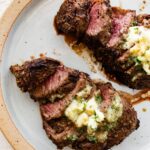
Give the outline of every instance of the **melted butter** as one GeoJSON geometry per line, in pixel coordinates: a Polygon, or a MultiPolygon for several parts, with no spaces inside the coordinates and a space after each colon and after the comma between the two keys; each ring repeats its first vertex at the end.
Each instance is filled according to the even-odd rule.
{"type": "Polygon", "coordinates": [[[134,58],[135,61],[136,59],[136,65],[137,65],[141,64],[143,69],[146,73],[146,74],[150,75],[150,29],[143,26],[133,26],[135,27],[130,27],[129,30],[128,34],[124,37],[126,37],[126,42],[124,43],[124,47],[125,49],[129,49],[130,53],[130,56],[134,58]]]}
{"type": "Polygon", "coordinates": [[[66,117],[70,120],[75,124],[77,128],[87,127],[87,134],[90,136],[94,136],[98,140],[101,142],[105,141],[107,138],[108,132],[110,131],[106,130],[107,131],[103,130],[100,133],[98,130],[99,128],[103,128],[105,125],[106,124],[113,127],[112,124],[116,123],[118,119],[122,116],[123,110],[123,104],[121,103],[121,99],[119,95],[119,94],[116,93],[116,94],[112,100],[112,104],[111,104],[106,112],[102,112],[100,107],[102,100],[101,101],[101,96],[99,91],[96,91],[91,98],[87,99],[84,97],[89,94],[92,89],[88,84],[87,86],[76,94],[76,95],[73,99],[70,105],[66,108],[65,113],[66,117]]]}

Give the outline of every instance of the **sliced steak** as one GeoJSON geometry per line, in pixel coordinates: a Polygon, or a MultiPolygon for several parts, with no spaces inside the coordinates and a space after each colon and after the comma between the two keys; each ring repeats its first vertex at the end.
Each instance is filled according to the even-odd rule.
{"type": "Polygon", "coordinates": [[[149,77],[143,70],[139,70],[138,67],[134,61],[130,59],[129,50],[123,48],[123,44],[126,40],[124,35],[128,32],[129,27],[134,26],[138,26],[142,25],[148,27],[150,23],[150,15],[143,14],[136,16],[136,11],[132,10],[127,10],[116,7],[111,7],[109,0],[89,0],[87,1],[83,0],[79,2],[78,0],[66,0],[62,5],[58,13],[57,14],[56,19],[57,29],[61,31],[62,33],[67,34],[71,34],[77,38],[77,41],[85,43],[89,48],[89,49],[93,50],[97,61],[101,62],[104,69],[107,74],[114,79],[132,88],[139,89],[150,88],[149,77]],[[81,16],[76,26],[76,14],[80,14],[81,16]],[[81,30],[78,25],[82,22],[84,30],[81,30]],[[87,2],[89,7],[86,7],[87,11],[82,11],[84,7],[82,6],[87,6],[87,2]]]}
{"type": "Polygon", "coordinates": [[[17,65],[11,66],[10,70],[16,77],[17,84],[21,89],[22,91],[27,92],[25,91],[30,91],[47,79],[47,78],[55,73],[57,69],[61,64],[60,62],[50,58],[39,58],[41,59],[36,59],[32,61],[28,61],[26,62],[21,66],[17,65]]]}
{"type": "Polygon", "coordinates": [[[139,122],[135,116],[137,115],[135,111],[134,110],[131,105],[125,97],[122,97],[122,102],[124,107],[124,111],[122,116],[119,120],[116,128],[109,133],[108,137],[107,146],[106,144],[106,149],[110,149],[113,145],[117,145],[121,143],[125,138],[126,137],[133,131],[139,127],[139,122]]]}
{"type": "Polygon", "coordinates": [[[122,43],[123,38],[123,34],[125,34],[128,30],[128,29],[131,25],[134,20],[135,20],[136,12],[136,11],[131,10],[127,10],[116,7],[112,7],[112,27],[113,25],[112,29],[111,36],[109,41],[107,45],[107,47],[112,48],[116,48],[120,43],[121,41],[122,43]]]}
{"type": "Polygon", "coordinates": [[[99,88],[101,92],[101,94],[103,101],[101,105],[101,110],[105,111],[105,109],[106,111],[111,104],[113,102],[110,100],[113,100],[116,93],[116,92],[110,83],[106,83],[108,84],[97,85],[99,88]]]}
{"type": "MultiPolygon", "coordinates": [[[[138,128],[139,124],[136,113],[129,102],[127,98],[126,98],[119,92],[114,89],[110,83],[103,83],[102,81],[98,81],[91,80],[87,74],[82,72],[77,71],[73,69],[63,66],[63,64],[57,66],[52,62],[50,63],[55,65],[52,67],[56,72],[47,77],[43,79],[41,85],[36,85],[33,91],[32,87],[32,92],[41,86],[45,86],[45,82],[49,81],[48,86],[38,93],[44,92],[51,91],[57,87],[57,91],[64,86],[63,81],[68,80],[70,73],[76,74],[70,82],[74,82],[75,86],[66,94],[64,98],[58,100],[53,102],[48,102],[44,104],[40,102],[40,108],[43,121],[43,126],[49,138],[56,144],[58,148],[62,149],[66,146],[70,146],[74,149],[79,150],[95,150],[106,150],[119,143],[127,137],[133,131],[138,128]],[[83,112],[86,113],[87,109],[87,104],[91,104],[88,102],[94,101],[91,99],[95,99],[96,105],[99,106],[95,108],[95,113],[92,115],[96,115],[97,108],[101,110],[99,113],[101,113],[106,117],[100,124],[99,128],[95,131],[98,135],[107,132],[107,138],[103,141],[99,141],[90,136],[87,130],[87,126],[77,127],[76,125],[66,114],[66,110],[73,102],[78,101],[83,104],[83,112]],[[116,101],[116,93],[119,97],[119,103],[117,99],[117,103],[121,106],[121,114],[116,121],[115,119],[111,124],[111,121],[107,119],[106,113],[108,113],[107,110],[113,109],[117,112],[116,108],[112,108],[112,106],[115,107],[113,102],[116,101]],[[86,88],[90,86],[90,91],[86,88]]],[[[21,77],[20,82],[26,74],[22,75],[22,72],[19,72],[12,67],[11,66],[11,70],[18,80],[18,76],[21,77]]],[[[38,61],[42,61],[51,60],[53,59],[44,58],[46,59],[38,59],[27,63],[34,65],[38,61]]],[[[48,68],[45,66],[49,66],[49,62],[45,65],[41,66],[40,70],[44,70],[41,68],[48,68]]],[[[17,67],[21,67],[26,66],[25,64],[21,66],[17,65],[17,67]]],[[[33,75],[35,70],[30,70],[33,75]]],[[[43,74],[47,73],[47,70],[44,71],[43,74]]],[[[31,90],[27,88],[30,94],[31,90]]],[[[26,69],[30,68],[30,64],[26,69]]],[[[29,76],[31,81],[32,81],[31,76],[29,76]]],[[[32,77],[34,81],[34,76],[32,76],[32,77]]],[[[51,93],[52,96],[55,93],[51,93]]],[[[42,96],[45,98],[45,95],[42,96]]],[[[36,97],[33,98],[36,100],[36,97]]],[[[30,74],[30,72],[27,73],[30,74]]]]}
{"type": "Polygon", "coordinates": [[[104,45],[106,45],[106,43],[107,43],[110,36],[111,26],[111,9],[109,0],[98,0],[100,1],[96,1],[93,5],[90,11],[90,20],[89,25],[86,32],[87,36],[89,36],[89,37],[98,41],[104,45]]]}
{"type": "Polygon", "coordinates": [[[86,81],[86,76],[83,74],[81,74],[79,80],[78,80],[76,85],[74,89],[65,97],[64,98],[64,99],[58,101],[58,102],[46,104],[45,105],[41,105],[41,113],[45,120],[50,120],[54,118],[58,118],[63,115],[66,108],[70,103],[78,91],[85,87],[86,81]]]}
{"type": "Polygon", "coordinates": [[[62,32],[66,34],[70,34],[80,36],[85,32],[88,26],[89,22],[89,10],[91,6],[91,0],[65,0],[65,1],[60,8],[60,9],[56,16],[55,21],[58,32],[62,33],[62,32]]]}
{"type": "Polygon", "coordinates": [[[76,84],[79,79],[79,72],[75,71],[74,70],[73,74],[70,74],[68,78],[64,83],[63,85],[59,87],[56,91],[51,94],[48,99],[52,102],[56,101],[56,100],[64,98],[65,96],[75,88],[76,84]]]}
{"type": "MultiPolygon", "coordinates": [[[[55,76],[50,76],[47,80],[31,92],[30,93],[30,94],[32,98],[37,100],[37,99],[41,100],[39,99],[50,99],[52,94],[54,93],[58,94],[57,93],[56,91],[62,86],[63,86],[68,83],[73,83],[75,82],[76,84],[76,79],[77,81],[79,77],[79,73],[78,72],[68,68],[66,68],[62,66],[60,67],[59,67],[54,75],[55,76]],[[74,74],[74,78],[72,78],[73,76],[74,74]]],[[[61,92],[60,93],[61,95],[61,92]]]]}

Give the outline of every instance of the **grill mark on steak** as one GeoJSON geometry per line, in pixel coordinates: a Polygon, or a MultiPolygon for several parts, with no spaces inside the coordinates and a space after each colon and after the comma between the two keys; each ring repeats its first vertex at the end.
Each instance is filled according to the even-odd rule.
{"type": "Polygon", "coordinates": [[[80,76],[79,80],[78,80],[76,85],[74,89],[63,99],[53,103],[50,103],[43,105],[40,106],[41,112],[42,116],[43,114],[44,119],[49,121],[50,120],[54,118],[58,118],[62,115],[63,115],[66,108],[70,103],[71,101],[78,91],[79,91],[83,88],[85,87],[86,81],[86,77],[85,75],[81,73],[80,76]]]}
{"type": "Polygon", "coordinates": [[[46,79],[50,76],[54,74],[55,73],[57,69],[61,64],[60,62],[50,58],[39,58],[41,59],[36,59],[32,61],[28,61],[23,64],[22,66],[16,65],[10,67],[11,72],[12,72],[16,77],[17,84],[23,92],[31,91],[32,90],[37,86],[41,84],[46,79]]]}

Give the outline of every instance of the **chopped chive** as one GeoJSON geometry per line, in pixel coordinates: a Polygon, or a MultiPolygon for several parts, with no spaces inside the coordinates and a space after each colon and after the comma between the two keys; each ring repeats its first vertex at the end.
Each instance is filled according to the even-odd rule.
{"type": "Polygon", "coordinates": [[[100,95],[96,95],[95,98],[95,100],[99,103],[103,102],[102,101],[102,97],[100,95]]]}
{"type": "Polygon", "coordinates": [[[72,141],[72,142],[77,140],[78,139],[77,135],[73,135],[75,134],[69,136],[66,138],[70,141],[72,141]]]}
{"type": "Polygon", "coordinates": [[[134,20],[134,21],[131,22],[131,26],[137,26],[138,24],[138,22],[134,20]]]}
{"type": "Polygon", "coordinates": [[[97,143],[97,138],[95,136],[91,136],[89,135],[88,134],[87,139],[91,142],[97,143]]]}

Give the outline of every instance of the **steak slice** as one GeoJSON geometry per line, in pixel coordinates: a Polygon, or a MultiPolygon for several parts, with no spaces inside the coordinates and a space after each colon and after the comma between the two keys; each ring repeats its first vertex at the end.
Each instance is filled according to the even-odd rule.
{"type": "Polygon", "coordinates": [[[16,78],[17,84],[21,89],[24,92],[31,91],[37,86],[41,84],[46,79],[50,76],[54,74],[55,73],[57,69],[61,64],[60,62],[50,58],[39,58],[41,59],[36,59],[32,61],[27,61],[21,66],[17,65],[11,66],[10,71],[14,74],[16,78]]]}
{"type": "MultiPolygon", "coordinates": [[[[60,66],[57,70],[55,74],[53,75],[55,76],[50,76],[47,80],[31,92],[30,93],[31,97],[34,99],[38,100],[43,99],[47,99],[52,100],[51,97],[51,95],[55,93],[60,95],[61,97],[61,94],[66,94],[61,92],[66,92],[64,91],[57,92],[58,90],[61,86],[64,87],[64,85],[68,83],[69,85],[69,83],[76,83],[76,79],[77,81],[79,77],[79,73],[78,72],[68,68],[66,68],[62,66],[60,66]]],[[[74,84],[72,86],[73,88],[74,84]]],[[[67,84],[66,87],[67,89],[67,84]]],[[[70,87],[71,89],[71,86],[70,87]]]]}
{"type": "MultiPolygon", "coordinates": [[[[78,72],[80,77],[73,76],[77,78],[75,81],[75,86],[66,94],[64,98],[58,100],[53,102],[47,102],[46,104],[40,103],[40,108],[43,121],[43,126],[46,132],[48,137],[57,145],[57,147],[61,149],[65,147],[70,145],[73,149],[80,150],[78,149],[84,150],[88,150],[86,149],[93,150],[106,150],[119,143],[123,140],[136,129],[138,128],[139,122],[137,118],[137,114],[128,101],[128,98],[124,97],[121,93],[115,90],[110,83],[106,83],[99,81],[91,80],[88,75],[82,72],[77,71],[64,66],[60,63],[58,63],[62,65],[56,66],[52,61],[51,63],[52,59],[46,58],[41,59],[37,59],[33,61],[27,62],[33,65],[37,63],[37,61],[44,61],[50,60],[51,64],[54,64],[53,68],[56,72],[47,77],[43,79],[41,85],[36,85],[34,89],[36,90],[39,86],[43,85],[50,78],[54,80],[48,84],[54,84],[47,87],[57,87],[57,89],[62,88],[64,84],[60,84],[60,78],[59,76],[61,71],[61,80],[66,80],[67,76],[69,79],[68,73],[78,72]],[[103,141],[97,141],[88,135],[87,128],[86,126],[81,128],[77,127],[75,123],[66,115],[65,111],[74,99],[76,99],[78,95],[79,97],[78,101],[84,102],[86,103],[94,97],[98,104],[98,108],[102,113],[106,114],[108,109],[112,109],[112,105],[114,108],[114,102],[117,94],[122,107],[122,115],[114,122],[115,124],[109,122],[109,120],[101,122],[103,125],[96,131],[98,135],[102,132],[103,133],[107,132],[108,134],[107,138],[103,141]],[[87,85],[92,87],[89,93],[90,95],[89,97],[87,93],[83,98],[82,93],[89,91],[86,89],[87,85]],[[64,75],[64,71],[67,73],[64,75]]],[[[19,72],[12,67],[16,67],[16,65],[11,67],[11,71],[15,76],[18,81],[18,76],[22,76],[21,80],[19,77],[20,83],[23,78],[22,73],[23,72],[19,72]]],[[[25,66],[26,62],[21,66],[17,65],[18,68],[25,66]]],[[[47,68],[45,65],[40,68],[43,72],[43,68],[47,68]]],[[[27,88],[29,93],[31,92],[29,88],[27,88]]],[[[33,75],[33,71],[36,73],[36,70],[31,71],[33,75]]],[[[86,110],[87,105],[84,105],[84,106],[86,110]]],[[[31,75],[29,77],[29,78],[31,82],[31,75]]],[[[48,71],[45,70],[44,74],[48,71]]],[[[54,62],[58,62],[55,59],[54,62]]],[[[34,76],[32,76],[32,77],[34,81],[34,76]]],[[[26,67],[27,71],[29,69],[26,67]]],[[[24,73],[25,77],[27,75],[24,73]]],[[[30,65],[27,66],[30,68],[30,65]]],[[[49,63],[46,64],[49,65],[49,63]]],[[[33,93],[33,87],[32,90],[33,93]]],[[[36,100],[36,98],[33,99],[36,100]]],[[[95,112],[96,114],[96,109],[95,112]]]]}
{"type": "Polygon", "coordinates": [[[128,10],[122,9],[118,7],[112,7],[112,30],[110,39],[107,45],[107,47],[112,48],[117,48],[115,47],[119,46],[120,42],[122,42],[123,38],[123,34],[125,34],[128,30],[128,29],[131,25],[132,23],[135,19],[136,15],[136,11],[130,10],[128,10]]]}
{"type": "Polygon", "coordinates": [[[41,108],[41,113],[45,120],[49,120],[48,121],[54,118],[58,118],[62,116],[63,115],[66,108],[70,103],[78,91],[85,87],[86,83],[86,76],[83,74],[81,74],[79,79],[76,84],[75,88],[65,97],[64,98],[64,99],[57,101],[59,102],[44,104],[46,105],[41,105],[40,110],[41,108]]]}
{"type": "Polygon", "coordinates": [[[137,66],[135,61],[131,60],[130,57],[129,50],[125,49],[123,45],[126,39],[125,38],[126,33],[128,33],[128,29],[132,26],[139,26],[143,25],[144,26],[149,27],[150,21],[150,15],[143,14],[136,16],[136,11],[132,10],[122,9],[118,7],[111,7],[109,0],[90,0],[86,1],[82,0],[79,5],[79,1],[72,0],[66,0],[62,5],[56,17],[57,19],[56,24],[60,26],[56,28],[65,34],[71,34],[73,30],[73,36],[75,36],[79,42],[84,42],[90,49],[94,51],[94,56],[96,57],[97,61],[101,62],[103,67],[108,75],[122,83],[132,88],[137,89],[150,88],[149,80],[149,76],[141,69],[137,69],[141,66],[137,66]],[[79,14],[85,17],[80,17],[80,22],[86,22],[85,27],[83,24],[84,30],[80,30],[78,25],[75,25],[74,21],[76,21],[76,15],[72,15],[75,9],[76,14],[81,13],[79,14]],[[87,6],[87,11],[80,11],[87,3],[89,3],[88,8],[87,6]],[[65,18],[62,22],[61,18],[65,18]],[[58,17],[62,15],[64,17],[58,17]],[[67,23],[68,27],[65,27],[67,23]],[[77,37],[76,33],[78,34],[77,37]],[[71,15],[71,20],[70,18],[71,15]]]}
{"type": "Polygon", "coordinates": [[[110,149],[113,145],[117,145],[121,143],[125,138],[126,137],[133,131],[139,127],[139,122],[136,117],[136,113],[131,105],[121,93],[122,97],[122,101],[124,108],[123,114],[121,118],[118,121],[117,127],[109,133],[107,142],[106,149],[110,149]]]}
{"type": "Polygon", "coordinates": [[[93,5],[91,9],[89,14],[90,16],[90,20],[89,25],[86,32],[87,36],[91,37],[92,38],[93,38],[98,41],[104,45],[106,45],[106,43],[107,43],[110,36],[111,26],[111,9],[109,0],[98,0],[100,1],[96,1],[93,5]]]}
{"type": "Polygon", "coordinates": [[[81,36],[86,30],[88,26],[89,22],[89,10],[91,6],[91,0],[65,0],[63,4],[61,6],[59,11],[56,16],[55,21],[58,32],[59,33],[71,34],[72,35],[81,36]]]}

